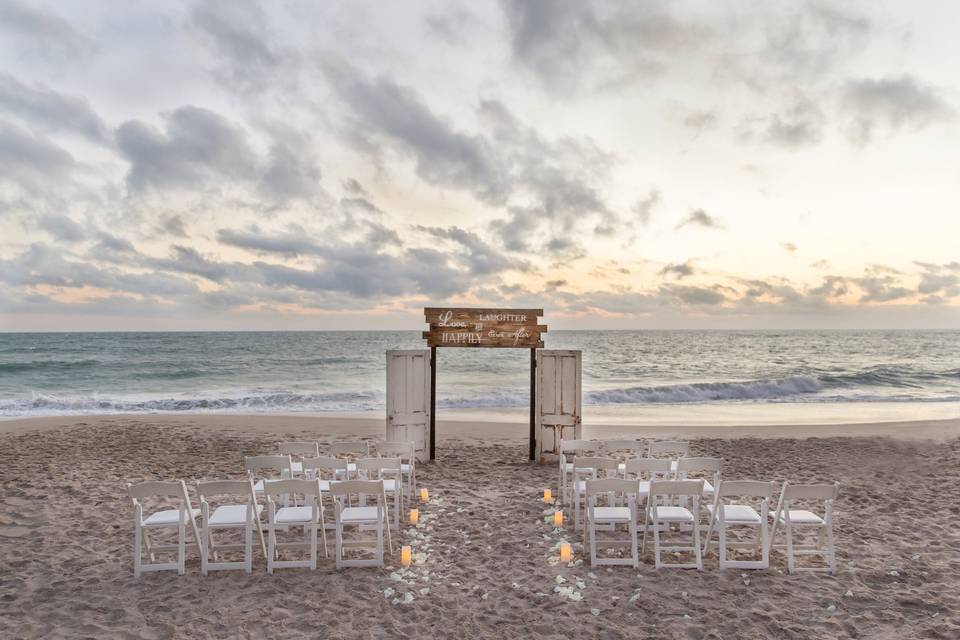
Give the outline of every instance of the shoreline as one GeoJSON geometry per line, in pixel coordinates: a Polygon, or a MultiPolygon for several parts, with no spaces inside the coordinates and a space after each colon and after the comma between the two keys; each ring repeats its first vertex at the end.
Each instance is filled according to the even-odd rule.
{"type": "MultiPolygon", "coordinates": [[[[346,436],[383,438],[386,422],[381,414],[288,414],[156,413],[152,414],[118,414],[51,416],[8,419],[0,422],[0,435],[16,435],[62,429],[73,429],[115,422],[172,425],[200,430],[254,434],[298,434],[321,433],[333,436],[346,436]]],[[[848,423],[793,424],[621,424],[584,421],[583,438],[644,437],[667,438],[785,438],[789,439],[880,436],[901,440],[931,440],[944,441],[960,436],[960,418],[848,423]]],[[[518,420],[487,419],[465,415],[455,419],[443,418],[437,420],[437,440],[527,440],[529,424],[518,420]]]]}

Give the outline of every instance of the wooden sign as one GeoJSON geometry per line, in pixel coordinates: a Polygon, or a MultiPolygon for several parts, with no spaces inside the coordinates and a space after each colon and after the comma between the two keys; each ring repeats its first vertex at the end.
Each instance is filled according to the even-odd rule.
{"type": "Polygon", "coordinates": [[[543,309],[458,308],[424,308],[425,318],[430,328],[422,334],[430,347],[482,347],[505,348],[543,348],[541,334],[547,332],[547,326],[539,323],[539,317],[543,315],[543,309]]]}

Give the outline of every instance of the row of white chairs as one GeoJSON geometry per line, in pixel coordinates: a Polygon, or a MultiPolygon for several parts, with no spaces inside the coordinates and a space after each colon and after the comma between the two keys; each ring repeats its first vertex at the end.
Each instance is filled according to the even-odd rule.
{"type": "Polygon", "coordinates": [[[713,497],[704,504],[706,480],[702,479],[652,480],[644,486],[643,481],[612,477],[585,481],[586,526],[584,532],[584,546],[589,548],[591,565],[626,564],[637,567],[640,555],[645,553],[648,535],[653,535],[653,548],[656,567],[693,568],[703,570],[703,556],[707,554],[716,532],[720,568],[768,569],[770,548],[784,549],[789,571],[836,571],[836,557],[833,532],[833,503],[839,493],[839,484],[803,485],[784,483],[776,509],[770,513],[770,501],[774,492],[774,483],[749,480],[718,480],[713,497]],[[630,538],[598,541],[598,531],[616,531],[617,525],[626,525],[630,538]],[[604,548],[629,547],[630,557],[600,557],[597,550],[598,544],[604,548]],[[819,555],[826,561],[826,566],[798,566],[797,555],[819,555]],[[692,553],[690,561],[669,563],[663,561],[663,553],[692,553]],[[822,516],[808,509],[793,509],[797,501],[819,502],[823,509],[822,516]],[[741,549],[752,549],[761,556],[750,560],[736,559],[735,552],[741,549]],[[753,539],[728,538],[732,529],[740,531],[744,528],[754,531],[753,539]],[[785,544],[775,545],[778,528],[784,530],[785,544]],[[805,542],[794,539],[802,533],[811,534],[816,538],[805,542]],[[676,541],[675,536],[685,536],[689,532],[690,542],[676,541]],[[638,534],[642,525],[643,539],[638,545],[638,534]],[[705,529],[706,534],[701,548],[701,533],[705,529]]]}
{"type": "Polygon", "coordinates": [[[278,442],[279,454],[244,457],[245,480],[220,480],[197,482],[196,489],[200,507],[194,509],[184,481],[148,482],[127,486],[135,511],[134,572],[175,569],[182,575],[185,570],[187,528],[191,529],[201,556],[201,571],[206,576],[209,570],[234,569],[252,570],[253,532],[257,532],[270,574],[275,567],[316,567],[318,534],[322,541],[325,558],[328,554],[326,532],[332,529],[336,537],[336,568],[352,566],[383,566],[384,530],[392,553],[391,528],[399,530],[405,492],[412,496],[416,487],[414,443],[382,441],[375,446],[380,457],[372,457],[368,441],[331,443],[328,456],[321,456],[318,442],[278,442]],[[213,535],[215,530],[244,529],[244,544],[216,544],[213,535]],[[180,505],[145,514],[145,498],[175,499],[180,505]],[[151,539],[151,530],[177,529],[177,544],[157,544],[151,539]],[[343,552],[345,548],[373,546],[373,559],[346,559],[343,552]],[[301,546],[310,550],[308,560],[280,560],[280,551],[301,546]],[[280,542],[276,533],[302,526],[305,538],[296,542],[280,542]],[[358,531],[376,530],[376,539],[346,539],[345,529],[353,527],[358,531]],[[220,561],[223,552],[243,550],[243,561],[220,561]],[[177,562],[156,562],[158,552],[176,551],[177,562]],[[325,520],[324,495],[329,496],[334,514],[333,523],[325,520]],[[211,511],[211,499],[233,498],[232,503],[220,503],[211,511]],[[392,517],[387,495],[393,499],[392,517]],[[144,549],[149,562],[143,563],[144,549]]]}

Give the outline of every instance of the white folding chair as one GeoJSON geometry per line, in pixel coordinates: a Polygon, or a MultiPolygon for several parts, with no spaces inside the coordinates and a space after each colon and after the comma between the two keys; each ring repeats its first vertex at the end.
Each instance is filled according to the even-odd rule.
{"type": "Polygon", "coordinates": [[[291,455],[291,473],[292,477],[303,477],[303,471],[302,460],[305,458],[319,457],[319,446],[317,442],[281,442],[277,444],[280,455],[291,455]]]}
{"type": "Polygon", "coordinates": [[[401,471],[406,481],[406,493],[413,499],[416,489],[416,443],[412,442],[382,442],[377,444],[377,450],[379,454],[384,457],[399,457],[401,460],[401,471]]]}
{"type": "Polygon", "coordinates": [[[265,481],[264,486],[264,494],[266,498],[268,519],[267,524],[268,535],[267,568],[269,574],[273,574],[275,568],[306,568],[317,570],[317,535],[319,530],[323,540],[324,556],[328,556],[323,516],[323,509],[319,480],[293,479],[265,481]],[[294,548],[309,548],[309,560],[280,560],[280,550],[294,548]],[[285,542],[278,541],[277,531],[285,531],[298,526],[303,527],[304,539],[299,541],[285,542]],[[275,497],[288,496],[303,496],[303,504],[299,506],[284,506],[278,509],[275,497]]]}
{"type": "Polygon", "coordinates": [[[248,456],[244,458],[244,468],[249,478],[254,481],[255,492],[259,494],[263,492],[265,480],[292,479],[292,460],[290,455],[266,455],[264,456],[248,456]]]}
{"type": "Polygon", "coordinates": [[[181,481],[151,481],[134,484],[127,484],[127,490],[134,508],[134,574],[138,579],[144,571],[177,570],[179,575],[185,574],[186,538],[186,528],[189,524],[193,531],[194,539],[198,549],[202,549],[201,538],[196,520],[201,510],[192,507],[185,483],[181,481]],[[148,498],[161,498],[168,502],[173,499],[175,507],[154,511],[145,517],[144,500],[148,498]],[[175,529],[177,533],[177,544],[159,544],[151,539],[151,531],[175,529]],[[167,552],[176,550],[176,562],[156,562],[157,552],[167,552]],[[149,562],[143,563],[144,545],[149,562]]]}
{"type": "Polygon", "coordinates": [[[724,462],[722,458],[702,457],[684,457],[676,461],[676,480],[703,478],[704,482],[704,498],[712,502],[715,486],[720,482],[724,462]]]}
{"type": "Polygon", "coordinates": [[[601,565],[623,565],[638,566],[637,508],[638,500],[638,482],[617,478],[586,480],[585,492],[586,498],[586,523],[584,537],[585,545],[589,534],[590,559],[592,566],[601,565]],[[602,539],[603,548],[630,547],[630,558],[597,557],[597,533],[602,525],[608,530],[616,532],[616,527],[619,523],[627,525],[630,539],[602,539]],[[606,505],[598,505],[598,498],[605,498],[606,505]]]}
{"type": "Polygon", "coordinates": [[[695,568],[702,571],[702,553],[700,545],[700,528],[695,526],[697,521],[694,514],[699,512],[701,499],[703,492],[703,480],[683,480],[651,481],[647,507],[645,511],[645,525],[642,552],[644,552],[648,532],[652,527],[654,539],[654,548],[656,568],[695,568]],[[680,533],[688,526],[692,533],[692,546],[686,546],[678,541],[671,542],[665,539],[672,534],[672,525],[677,525],[680,533]],[[694,554],[695,562],[664,563],[661,556],[662,552],[690,552],[694,554]],[[679,498],[688,498],[692,503],[692,510],[682,506],[675,506],[674,502],[679,498]]]}
{"type": "Polygon", "coordinates": [[[704,541],[704,555],[708,554],[714,530],[718,533],[719,565],[721,570],[729,568],[756,569],[765,569],[769,567],[769,537],[768,518],[770,502],[775,483],[759,481],[737,481],[721,480],[717,486],[714,502],[706,506],[710,516],[710,521],[704,541]],[[751,560],[728,559],[729,549],[737,550],[743,549],[759,551],[762,558],[751,560]],[[738,530],[755,530],[753,541],[740,538],[733,541],[728,541],[728,530],[732,528],[738,530]]]}
{"type": "Polygon", "coordinates": [[[651,458],[667,458],[672,460],[672,472],[676,473],[678,459],[689,455],[689,442],[685,441],[650,441],[647,456],[651,458]]]}
{"type": "Polygon", "coordinates": [[[365,458],[356,461],[358,479],[375,480],[382,480],[385,497],[393,496],[393,527],[399,531],[400,523],[400,516],[403,511],[403,484],[401,466],[401,458],[365,458]]]}
{"type": "Polygon", "coordinates": [[[370,566],[383,567],[384,546],[383,541],[385,529],[391,555],[392,545],[383,482],[379,480],[350,480],[331,483],[331,492],[334,498],[334,505],[336,536],[335,554],[337,570],[343,567],[363,567],[370,566]],[[375,556],[371,559],[344,559],[345,548],[361,548],[373,547],[375,556]],[[365,530],[372,528],[376,531],[376,539],[353,538],[348,541],[345,537],[345,527],[356,527],[358,537],[365,530]],[[350,506],[353,497],[360,506],[350,506]],[[373,507],[367,501],[373,501],[373,507]]]}
{"type": "Polygon", "coordinates": [[[623,474],[626,479],[636,481],[637,485],[638,504],[646,504],[649,494],[650,482],[654,480],[665,480],[671,478],[671,461],[666,459],[646,458],[635,458],[627,460],[624,464],[623,474]]]}
{"type": "Polygon", "coordinates": [[[572,501],[568,492],[568,479],[572,477],[573,473],[573,458],[578,455],[582,455],[588,451],[596,451],[599,447],[598,443],[585,440],[581,440],[567,439],[560,442],[558,458],[559,458],[559,481],[561,506],[569,505],[572,501]]]}
{"type": "Polygon", "coordinates": [[[647,445],[643,442],[638,440],[623,439],[621,440],[605,440],[599,441],[600,448],[600,452],[609,457],[615,457],[623,459],[636,457],[647,449],[647,445]]]}
{"type": "Polygon", "coordinates": [[[586,502],[585,497],[586,481],[607,478],[616,478],[619,473],[619,461],[611,458],[592,456],[576,456],[573,461],[572,485],[574,520],[574,531],[580,531],[580,523],[581,503],[585,510],[586,502]]]}
{"type": "Polygon", "coordinates": [[[773,527],[771,535],[771,546],[785,549],[790,573],[797,571],[828,571],[832,574],[836,572],[836,559],[833,529],[833,503],[839,493],[839,483],[811,485],[793,485],[785,482],[773,519],[773,527]],[[828,567],[797,566],[796,555],[822,556],[827,562],[828,567]],[[819,503],[823,508],[823,517],[807,509],[790,509],[797,500],[819,503]],[[816,538],[811,542],[797,544],[794,540],[794,536],[808,533],[815,534],[816,538]],[[783,527],[786,539],[785,545],[775,545],[777,528],[783,527]]]}
{"type": "Polygon", "coordinates": [[[356,459],[369,457],[370,453],[369,442],[364,440],[357,441],[335,442],[330,444],[328,449],[329,455],[347,460],[348,475],[341,479],[348,479],[351,477],[355,477],[356,467],[354,463],[356,459]]]}
{"type": "Polygon", "coordinates": [[[210,570],[219,570],[242,569],[248,573],[252,572],[252,551],[253,531],[257,532],[265,558],[268,554],[259,517],[263,507],[257,503],[252,480],[201,481],[195,485],[200,502],[201,518],[201,573],[206,576],[210,570]],[[242,528],[244,535],[244,544],[215,544],[213,537],[214,530],[237,530],[242,528]],[[220,552],[242,550],[244,554],[244,561],[220,561],[220,552]],[[229,504],[222,504],[218,501],[211,513],[210,499],[229,496],[235,499],[229,504]],[[237,503],[236,498],[244,498],[243,503],[237,503]]]}

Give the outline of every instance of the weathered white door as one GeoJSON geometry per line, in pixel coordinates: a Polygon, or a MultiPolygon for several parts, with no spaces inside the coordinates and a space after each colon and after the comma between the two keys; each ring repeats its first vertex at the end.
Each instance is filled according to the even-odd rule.
{"type": "Polygon", "coordinates": [[[545,453],[559,453],[560,439],[580,439],[581,432],[581,352],[577,350],[541,350],[536,351],[536,395],[535,410],[537,449],[537,457],[541,462],[545,453]]]}
{"type": "Polygon", "coordinates": [[[417,461],[428,462],[431,457],[429,432],[430,424],[430,350],[388,350],[386,354],[387,387],[386,400],[386,441],[415,442],[417,461]]]}

